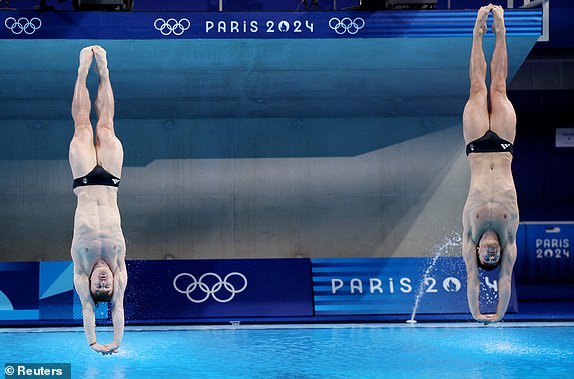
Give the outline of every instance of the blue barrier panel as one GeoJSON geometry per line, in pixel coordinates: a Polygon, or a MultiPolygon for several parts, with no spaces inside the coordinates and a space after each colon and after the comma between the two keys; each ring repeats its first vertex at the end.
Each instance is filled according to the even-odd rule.
{"type": "MultiPolygon", "coordinates": [[[[419,296],[417,314],[469,313],[466,296],[466,271],[463,259],[459,257],[443,257],[441,258],[376,258],[354,259],[312,259],[313,280],[315,311],[316,315],[338,315],[411,314],[419,296]]],[[[488,272],[480,270],[481,293],[480,300],[482,313],[494,313],[498,301],[497,284],[498,269],[488,272]]],[[[508,312],[517,312],[517,303],[514,288],[508,312]]]]}
{"type": "Polygon", "coordinates": [[[310,272],[310,261],[306,259],[232,259],[228,260],[139,261],[127,261],[129,282],[125,298],[125,313],[127,319],[159,319],[170,320],[212,317],[228,317],[313,316],[312,287],[310,272]]]}
{"type": "MultiPolygon", "coordinates": [[[[247,39],[356,38],[456,37],[471,36],[477,11],[464,11],[357,12],[216,12],[46,12],[4,11],[0,16],[0,39],[174,39],[247,39]]],[[[539,9],[527,10],[508,10],[504,16],[508,36],[537,36],[541,35],[542,13],[539,9]]]]}
{"type": "Polygon", "coordinates": [[[570,251],[571,243],[574,242],[574,223],[526,223],[526,244],[525,248],[526,264],[528,283],[535,284],[547,284],[574,283],[574,258],[570,251]]]}
{"type": "Polygon", "coordinates": [[[49,320],[54,319],[63,320],[82,319],[81,308],[79,314],[74,315],[73,308],[74,296],[77,296],[74,290],[73,283],[73,263],[70,261],[53,261],[51,262],[40,262],[39,267],[39,308],[41,320],[49,320]]]}
{"type": "Polygon", "coordinates": [[[36,262],[23,262],[21,263],[0,263],[0,320],[37,320],[39,317],[38,302],[39,304],[39,281],[38,268],[39,264],[36,262]]]}
{"type": "MultiPolygon", "coordinates": [[[[127,261],[128,279],[124,308],[127,321],[174,322],[230,317],[267,317],[308,318],[317,315],[361,315],[410,314],[419,294],[418,313],[468,313],[464,261],[459,257],[435,258],[305,259],[259,259],[148,261],[127,261]]],[[[71,261],[60,262],[0,263],[0,321],[4,323],[81,323],[81,307],[73,288],[73,265],[71,261]]],[[[492,313],[498,300],[496,291],[498,270],[487,273],[481,272],[481,304],[483,313],[492,313]]],[[[98,318],[109,318],[107,306],[98,310],[98,318]]],[[[517,312],[514,288],[509,312],[517,312]]]]}

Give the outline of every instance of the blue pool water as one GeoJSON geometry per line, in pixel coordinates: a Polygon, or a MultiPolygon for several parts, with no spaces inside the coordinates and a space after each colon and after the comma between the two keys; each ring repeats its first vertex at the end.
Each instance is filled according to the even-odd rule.
{"type": "MultiPolygon", "coordinates": [[[[44,329],[39,332],[14,332],[0,329],[0,349],[3,362],[71,363],[73,378],[342,378],[522,378],[527,377],[550,378],[571,378],[574,372],[574,324],[504,324],[484,326],[467,322],[466,324],[367,325],[324,325],[245,327],[228,326],[185,328],[178,330],[137,330],[128,327],[120,354],[102,357],[89,349],[81,329],[44,329]]],[[[99,340],[106,341],[112,337],[109,329],[99,333],[99,340]]]]}

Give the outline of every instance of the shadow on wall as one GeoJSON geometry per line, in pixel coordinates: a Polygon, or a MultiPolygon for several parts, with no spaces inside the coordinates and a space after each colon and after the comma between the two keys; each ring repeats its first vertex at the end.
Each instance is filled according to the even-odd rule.
{"type": "MultiPolygon", "coordinates": [[[[311,120],[309,129],[294,125],[290,133],[284,130],[282,138],[272,138],[272,132],[292,123],[281,119],[267,129],[260,125],[240,129],[242,125],[218,125],[244,137],[229,136],[225,139],[232,147],[218,141],[219,133],[207,133],[213,125],[167,128],[152,121],[124,123],[122,139],[128,156],[136,157],[137,163],[152,161],[147,166],[125,166],[119,200],[129,257],[133,259],[161,259],[168,255],[178,258],[216,258],[293,257],[416,256],[426,254],[424,248],[430,240],[440,240],[443,233],[458,228],[460,214],[468,186],[459,164],[463,146],[459,120],[455,118],[413,119],[311,120]],[[196,128],[203,129],[201,138],[196,137],[196,128]],[[249,129],[258,132],[248,138],[249,129]]],[[[2,260],[68,259],[75,201],[71,188],[71,175],[63,151],[54,156],[53,146],[42,153],[30,152],[33,159],[1,160],[0,167],[4,173],[2,189],[4,199],[0,231],[3,247],[2,260]]],[[[22,132],[23,128],[10,128],[13,133],[22,132]]],[[[21,157],[26,149],[19,145],[21,157]]],[[[61,133],[64,128],[52,126],[61,133]]]]}
{"type": "MultiPolygon", "coordinates": [[[[315,119],[297,119],[151,120],[117,120],[115,127],[118,136],[124,145],[125,155],[124,166],[145,166],[158,159],[207,159],[349,157],[367,153],[444,129],[451,126],[440,117],[414,118],[388,118],[383,120],[379,118],[315,119]]],[[[68,145],[73,133],[72,119],[55,121],[4,120],[3,138],[0,142],[0,160],[67,160],[68,145]],[[27,144],[16,144],[12,141],[27,141],[27,144]]]]}
{"type": "Polygon", "coordinates": [[[453,120],[442,120],[452,127],[360,155],[339,157],[178,160],[159,160],[145,168],[134,168],[130,171],[141,180],[146,177],[139,172],[154,171],[154,183],[160,183],[152,193],[143,194],[144,182],[133,181],[132,196],[122,196],[126,208],[131,209],[131,224],[124,218],[133,253],[147,257],[171,255],[177,258],[203,258],[310,257],[426,256],[433,253],[427,249],[460,228],[460,217],[468,189],[468,165],[464,155],[460,124],[453,120]],[[145,201],[153,210],[138,205],[145,201]]]}

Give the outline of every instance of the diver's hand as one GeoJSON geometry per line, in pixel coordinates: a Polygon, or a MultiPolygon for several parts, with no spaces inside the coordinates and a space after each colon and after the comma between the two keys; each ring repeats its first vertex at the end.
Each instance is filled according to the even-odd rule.
{"type": "Polygon", "coordinates": [[[477,314],[473,314],[473,317],[476,321],[481,322],[487,324],[491,322],[492,322],[491,319],[488,314],[476,313],[477,314]]]}
{"type": "Polygon", "coordinates": [[[114,342],[104,345],[105,348],[107,348],[110,354],[115,353],[117,353],[119,350],[119,344],[118,344],[114,342]]]}
{"type": "Polygon", "coordinates": [[[487,323],[495,323],[501,321],[502,317],[502,315],[500,315],[497,313],[493,314],[487,314],[483,316],[488,319],[487,323]]]}
{"type": "Polygon", "coordinates": [[[486,325],[490,323],[494,323],[499,322],[502,318],[498,313],[494,314],[480,314],[480,313],[474,316],[475,320],[479,322],[483,322],[486,325]]]}
{"type": "Polygon", "coordinates": [[[95,342],[95,344],[91,346],[92,350],[93,350],[104,355],[110,355],[113,353],[117,352],[118,346],[114,345],[115,347],[114,349],[110,348],[112,347],[111,345],[113,344],[101,345],[95,342]]]}

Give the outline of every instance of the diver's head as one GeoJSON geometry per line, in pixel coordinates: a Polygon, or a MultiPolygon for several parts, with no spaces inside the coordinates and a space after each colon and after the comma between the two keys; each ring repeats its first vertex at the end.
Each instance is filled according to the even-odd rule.
{"type": "Polygon", "coordinates": [[[114,281],[113,274],[108,265],[104,262],[99,262],[94,265],[94,267],[90,276],[90,290],[92,298],[95,303],[104,302],[109,302],[112,298],[114,281]]]}
{"type": "Polygon", "coordinates": [[[498,237],[495,233],[486,233],[482,235],[482,236],[477,247],[477,260],[478,266],[484,270],[489,271],[493,270],[500,265],[501,261],[501,255],[502,253],[500,243],[498,237]]]}

